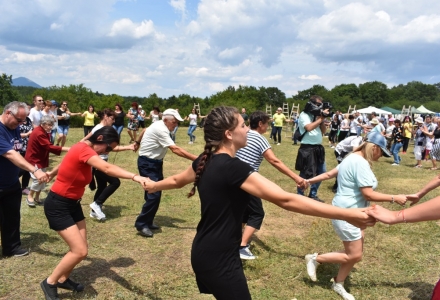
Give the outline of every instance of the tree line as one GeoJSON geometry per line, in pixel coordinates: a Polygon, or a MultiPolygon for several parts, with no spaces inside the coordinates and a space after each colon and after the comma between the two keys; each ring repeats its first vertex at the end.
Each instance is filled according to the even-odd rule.
{"type": "MultiPolygon", "coordinates": [[[[417,81],[410,82],[389,88],[384,83],[377,81],[368,82],[361,84],[340,84],[329,90],[321,85],[315,85],[308,89],[299,91],[297,95],[286,97],[285,93],[276,87],[231,86],[208,97],[202,98],[184,94],[163,98],[154,93],[144,97],[132,96],[122,96],[115,94],[103,94],[86,87],[82,84],[65,86],[53,86],[45,88],[38,88],[19,86],[12,86],[12,75],[3,74],[0,78],[0,107],[12,101],[19,101],[31,103],[33,95],[41,95],[45,100],[68,101],[70,110],[74,112],[85,112],[91,103],[98,110],[105,108],[114,108],[116,103],[120,103],[126,111],[130,108],[132,101],[142,105],[147,114],[157,105],[161,110],[168,108],[178,108],[182,116],[189,114],[195,102],[200,104],[201,114],[206,115],[214,106],[227,105],[246,108],[248,112],[259,110],[266,111],[266,105],[271,105],[273,113],[279,107],[283,107],[283,103],[288,103],[289,107],[299,104],[302,109],[311,95],[321,95],[326,102],[330,102],[333,106],[333,110],[339,110],[345,113],[350,105],[359,108],[370,106],[382,107],[387,106],[400,110],[405,105],[418,106],[422,104],[430,110],[440,112],[440,83],[434,84],[427,84],[417,81]]],[[[82,126],[83,119],[73,117],[71,126],[82,126]]]]}

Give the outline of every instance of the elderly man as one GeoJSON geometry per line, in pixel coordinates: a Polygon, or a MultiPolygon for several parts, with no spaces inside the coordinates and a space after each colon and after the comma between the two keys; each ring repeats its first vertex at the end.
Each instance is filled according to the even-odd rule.
{"type": "Polygon", "coordinates": [[[40,169],[27,162],[19,153],[22,143],[18,126],[26,121],[26,117],[29,111],[26,103],[13,101],[4,107],[4,111],[0,118],[0,166],[1,170],[0,175],[0,215],[2,254],[5,256],[23,256],[28,254],[28,250],[21,248],[20,229],[21,186],[19,182],[19,174],[20,168],[30,172],[41,182],[46,182],[48,178],[47,174],[40,169]]]}
{"type": "MultiPolygon", "coordinates": [[[[159,181],[163,179],[163,160],[168,148],[175,154],[193,161],[198,157],[175,145],[170,135],[178,124],[178,121],[183,121],[179,113],[174,109],[168,109],[163,112],[162,120],[153,123],[141,133],[135,147],[136,151],[139,147],[138,167],[140,175],[147,177],[154,181],[159,181]]],[[[135,222],[135,226],[141,236],[148,237],[152,237],[153,233],[151,230],[159,229],[159,227],[153,223],[154,218],[159,207],[162,192],[149,193],[145,192],[144,196],[145,202],[140,213],[135,222]]]]}

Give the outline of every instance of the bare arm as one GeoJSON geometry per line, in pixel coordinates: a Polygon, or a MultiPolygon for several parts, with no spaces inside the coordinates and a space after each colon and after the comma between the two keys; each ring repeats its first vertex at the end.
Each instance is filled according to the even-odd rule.
{"type": "Polygon", "coordinates": [[[169,149],[175,154],[179,156],[190,160],[193,161],[197,158],[197,156],[192,154],[188,152],[182,148],[176,145],[171,145],[173,146],[169,146],[169,149]]]}
{"type": "Polygon", "coordinates": [[[9,151],[2,155],[7,159],[10,160],[13,164],[22,169],[32,173],[33,171],[33,175],[37,178],[39,182],[47,182],[48,178],[47,174],[45,173],[40,169],[34,172],[35,168],[35,166],[34,166],[25,160],[17,151],[13,150],[9,150],[9,151]]]}
{"type": "Polygon", "coordinates": [[[322,116],[318,117],[317,117],[315,121],[304,126],[304,129],[308,132],[309,132],[315,129],[319,126],[320,126],[322,132],[326,132],[325,131],[325,123],[323,122],[325,118],[322,116]],[[323,130],[324,127],[324,131],[323,130]]]}
{"type": "Polygon", "coordinates": [[[279,159],[275,156],[274,152],[270,149],[267,149],[263,154],[264,158],[273,166],[279,171],[292,179],[298,184],[300,184],[303,180],[300,176],[296,174],[291,170],[279,159]]]}
{"type": "Polygon", "coordinates": [[[174,189],[182,188],[184,186],[195,181],[195,175],[196,175],[191,166],[184,171],[178,174],[169,177],[163,180],[157,182],[151,181],[145,184],[145,188],[149,193],[153,193],[158,191],[174,189]]]}
{"type": "Polygon", "coordinates": [[[411,195],[407,195],[408,199],[413,201],[413,203],[412,205],[416,203],[422,198],[429,192],[434,189],[440,186],[440,174],[439,174],[426,184],[421,190],[416,193],[411,195]]]}
{"type": "Polygon", "coordinates": [[[89,139],[93,134],[91,131],[90,133],[80,140],[80,142],[84,142],[84,141],[89,139]]]}
{"type": "Polygon", "coordinates": [[[373,218],[367,218],[366,214],[360,209],[345,209],[311,200],[307,197],[296,194],[288,193],[272,182],[255,172],[249,176],[241,186],[241,189],[257,197],[268,200],[284,209],[308,215],[335,219],[346,220],[354,225],[362,228],[366,226],[374,225],[375,221],[373,218]]]}
{"type": "Polygon", "coordinates": [[[309,184],[313,184],[326,180],[333,178],[335,178],[338,174],[338,169],[336,168],[333,169],[327,172],[321,174],[312,178],[307,180],[309,184]]]}
{"type": "Polygon", "coordinates": [[[436,220],[440,219],[440,197],[436,197],[428,201],[410,208],[399,211],[390,211],[384,208],[379,205],[376,205],[371,209],[366,212],[371,216],[386,224],[394,224],[406,222],[419,222],[423,221],[436,220]]]}
{"type": "Polygon", "coordinates": [[[142,184],[146,183],[148,180],[147,178],[137,175],[134,173],[125,170],[115,165],[113,165],[100,158],[98,155],[95,155],[88,159],[87,164],[88,164],[104,173],[109,176],[114,177],[126,179],[132,179],[132,180],[142,184]]]}
{"type": "Polygon", "coordinates": [[[395,202],[401,205],[405,204],[407,199],[405,195],[392,195],[375,192],[372,187],[361,187],[360,190],[363,196],[367,201],[382,202],[395,202]]]}
{"type": "Polygon", "coordinates": [[[134,148],[135,153],[138,149],[139,149],[140,145],[141,142],[144,134],[147,128],[144,128],[140,133],[137,139],[137,141],[135,141],[134,148]]]}

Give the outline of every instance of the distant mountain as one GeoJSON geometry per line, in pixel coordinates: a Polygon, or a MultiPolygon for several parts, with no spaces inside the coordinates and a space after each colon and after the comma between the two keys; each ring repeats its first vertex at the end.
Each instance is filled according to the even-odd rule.
{"type": "Polygon", "coordinates": [[[25,77],[17,77],[19,78],[12,79],[12,85],[15,86],[26,86],[38,88],[42,88],[41,86],[34,82],[30,80],[25,77]]]}

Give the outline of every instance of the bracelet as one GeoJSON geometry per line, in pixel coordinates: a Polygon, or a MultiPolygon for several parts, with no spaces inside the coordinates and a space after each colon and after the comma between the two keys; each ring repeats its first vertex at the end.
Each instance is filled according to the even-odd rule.
{"type": "Polygon", "coordinates": [[[397,216],[400,216],[398,215],[402,214],[402,218],[404,222],[404,223],[408,223],[407,222],[404,216],[404,209],[400,211],[399,212],[397,216]]]}
{"type": "Polygon", "coordinates": [[[38,168],[37,168],[32,172],[31,173],[33,174],[37,171],[42,169],[38,168]]]}
{"type": "Polygon", "coordinates": [[[392,195],[391,199],[392,199],[391,203],[394,203],[394,195],[392,195]]]}
{"type": "Polygon", "coordinates": [[[137,175],[138,174],[134,174],[131,179],[133,182],[134,180],[134,179],[137,175]]]}
{"type": "Polygon", "coordinates": [[[140,142],[139,141],[135,141],[136,144],[139,145],[140,145],[140,142]]]}

